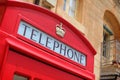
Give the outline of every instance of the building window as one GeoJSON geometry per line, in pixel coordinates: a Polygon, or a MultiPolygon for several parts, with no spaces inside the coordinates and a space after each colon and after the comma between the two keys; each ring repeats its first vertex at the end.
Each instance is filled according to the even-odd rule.
{"type": "Polygon", "coordinates": [[[75,16],[76,4],[76,0],[70,0],[69,9],[69,13],[68,11],[69,16],[74,17],[75,16]]]}
{"type": "Polygon", "coordinates": [[[66,1],[68,0],[64,0],[63,10],[65,11],[66,9],[66,1]]]}
{"type": "Polygon", "coordinates": [[[105,25],[103,25],[103,56],[105,57],[109,57],[109,52],[110,54],[109,50],[110,52],[110,39],[111,35],[113,35],[112,31],[105,25]]]}
{"type": "Polygon", "coordinates": [[[41,0],[34,0],[34,4],[39,5],[40,1],[41,0]]]}
{"type": "Polygon", "coordinates": [[[50,10],[54,8],[55,8],[57,1],[58,0],[34,0],[33,4],[34,3],[35,4],[43,7],[50,10]]]}
{"type": "Polygon", "coordinates": [[[104,57],[108,57],[108,52],[109,50],[108,51],[109,46],[109,42],[108,41],[110,36],[107,32],[103,31],[103,55],[104,57]]]}

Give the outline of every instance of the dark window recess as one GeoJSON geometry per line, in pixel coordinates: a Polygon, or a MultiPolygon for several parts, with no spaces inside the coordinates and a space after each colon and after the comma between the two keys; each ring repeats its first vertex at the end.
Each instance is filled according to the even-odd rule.
{"type": "Polygon", "coordinates": [[[34,0],[34,4],[39,5],[40,1],[41,0],[34,0]]]}

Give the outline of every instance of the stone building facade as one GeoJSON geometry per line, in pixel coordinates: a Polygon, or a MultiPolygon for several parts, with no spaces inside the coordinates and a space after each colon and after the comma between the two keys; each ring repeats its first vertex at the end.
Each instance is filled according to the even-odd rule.
{"type": "Polygon", "coordinates": [[[119,57],[120,53],[119,49],[120,45],[119,46],[120,30],[120,0],[21,0],[19,1],[23,1],[38,5],[39,6],[41,6],[57,14],[62,17],[68,21],[73,25],[81,32],[82,32],[84,36],[88,39],[93,46],[97,52],[96,57],[95,55],[94,68],[95,80],[116,80],[118,79],[115,77],[119,77],[119,57]],[[116,46],[117,44],[117,48],[116,46]],[[110,71],[112,72],[109,72],[110,71]]]}

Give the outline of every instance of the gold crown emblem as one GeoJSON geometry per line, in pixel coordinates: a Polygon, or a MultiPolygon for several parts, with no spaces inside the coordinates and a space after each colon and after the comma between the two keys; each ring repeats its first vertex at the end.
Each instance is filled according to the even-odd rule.
{"type": "Polygon", "coordinates": [[[62,28],[63,24],[61,23],[59,24],[57,24],[56,27],[56,34],[61,37],[64,37],[65,33],[65,30],[62,28]]]}

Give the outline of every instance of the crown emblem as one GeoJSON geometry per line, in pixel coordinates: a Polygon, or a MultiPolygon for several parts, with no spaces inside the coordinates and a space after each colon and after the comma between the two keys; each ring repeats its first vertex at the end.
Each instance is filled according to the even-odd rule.
{"type": "Polygon", "coordinates": [[[65,31],[62,26],[64,25],[61,23],[59,24],[57,24],[56,27],[56,34],[61,37],[64,37],[65,33],[65,31]]]}

